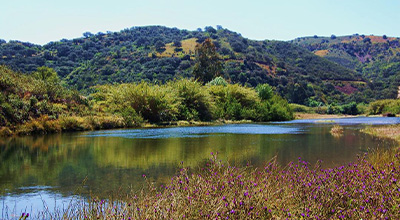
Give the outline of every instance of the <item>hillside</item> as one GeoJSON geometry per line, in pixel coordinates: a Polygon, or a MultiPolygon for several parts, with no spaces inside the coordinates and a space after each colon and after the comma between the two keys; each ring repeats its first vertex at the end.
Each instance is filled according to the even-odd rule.
{"type": "Polygon", "coordinates": [[[208,38],[212,39],[223,62],[223,77],[232,83],[239,83],[243,85],[255,86],[261,83],[267,83],[273,86],[280,94],[291,102],[303,104],[308,104],[314,101],[327,103],[357,101],[365,101],[367,97],[363,92],[370,89],[361,77],[356,75],[354,71],[315,55],[303,48],[288,42],[276,41],[255,41],[244,38],[239,34],[220,27],[216,29],[207,26],[204,30],[189,31],[157,26],[148,27],[135,27],[117,32],[97,33],[99,34],[84,33],[84,37],[71,40],[64,39],[58,42],[51,42],[43,46],[15,41],[5,42],[0,42],[0,64],[10,66],[13,70],[28,73],[35,71],[39,66],[47,66],[53,68],[58,74],[62,81],[72,88],[88,92],[89,87],[99,84],[108,84],[139,81],[162,82],[181,77],[191,77],[192,69],[195,61],[195,46],[208,38]]]}
{"type": "Polygon", "coordinates": [[[369,86],[374,91],[369,95],[376,99],[393,98],[397,97],[398,86],[400,85],[400,39],[398,38],[384,36],[362,35],[355,34],[350,36],[343,36],[337,37],[333,35],[330,37],[305,37],[296,39],[290,42],[303,47],[315,54],[355,71],[360,75],[369,80],[369,86]]]}

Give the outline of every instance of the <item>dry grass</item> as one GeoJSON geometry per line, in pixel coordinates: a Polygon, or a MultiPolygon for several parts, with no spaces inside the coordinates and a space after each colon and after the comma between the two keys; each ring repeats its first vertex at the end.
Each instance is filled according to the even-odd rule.
{"type": "Polygon", "coordinates": [[[362,130],[365,133],[367,133],[377,137],[385,138],[389,138],[400,142],[400,125],[390,125],[388,126],[370,127],[368,127],[362,130]]]}
{"type": "Polygon", "coordinates": [[[322,57],[326,56],[329,52],[328,50],[317,50],[319,51],[315,51],[314,54],[318,56],[322,57]]]}
{"type": "Polygon", "coordinates": [[[320,119],[337,118],[342,118],[353,117],[357,117],[355,116],[339,115],[325,114],[307,113],[295,113],[295,119],[320,119]]]}
{"type": "Polygon", "coordinates": [[[174,46],[173,43],[169,43],[165,45],[165,51],[164,51],[161,53],[157,53],[157,56],[160,57],[180,57],[187,54],[188,55],[194,55],[195,51],[195,48],[197,44],[197,38],[192,38],[184,40],[181,41],[181,45],[182,51],[176,52],[175,49],[178,48],[174,46]]]}
{"type": "Polygon", "coordinates": [[[274,161],[267,162],[264,169],[253,168],[248,166],[242,167],[236,167],[219,161],[216,157],[212,157],[205,166],[198,171],[193,172],[186,168],[182,168],[178,174],[172,178],[170,183],[161,187],[157,187],[149,181],[147,189],[140,192],[124,195],[118,200],[111,198],[107,200],[93,199],[80,203],[76,201],[73,207],[58,213],[62,218],[67,219],[377,219],[400,219],[400,204],[397,180],[400,179],[398,153],[392,157],[392,161],[379,167],[375,167],[364,158],[360,158],[356,162],[330,169],[322,169],[318,166],[310,167],[308,163],[300,159],[296,162],[289,164],[285,167],[278,167],[274,161]]]}
{"type": "Polygon", "coordinates": [[[330,133],[335,137],[341,137],[343,135],[344,129],[342,126],[338,125],[335,125],[331,128],[330,133]]]}

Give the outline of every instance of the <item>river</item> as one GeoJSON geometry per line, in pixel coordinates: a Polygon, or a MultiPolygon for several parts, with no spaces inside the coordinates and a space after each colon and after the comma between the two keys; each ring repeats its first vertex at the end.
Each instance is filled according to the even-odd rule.
{"type": "Polygon", "coordinates": [[[247,124],[238,124],[210,126],[134,129],[95,131],[0,139],[0,219],[17,218],[25,211],[34,215],[45,209],[52,210],[66,208],[74,200],[91,196],[105,198],[116,192],[141,189],[145,178],[160,184],[165,182],[183,166],[198,169],[209,159],[211,153],[218,153],[220,159],[239,166],[249,164],[253,166],[260,166],[275,157],[279,164],[284,165],[299,158],[312,163],[322,159],[322,166],[331,167],[344,164],[355,160],[357,156],[366,153],[369,149],[393,147],[397,144],[393,141],[375,138],[358,131],[366,125],[395,124],[400,123],[400,118],[374,118],[360,117],[356,118],[312,120],[297,120],[279,123],[247,124]],[[333,136],[329,131],[335,123],[344,126],[343,136],[333,136]]]}

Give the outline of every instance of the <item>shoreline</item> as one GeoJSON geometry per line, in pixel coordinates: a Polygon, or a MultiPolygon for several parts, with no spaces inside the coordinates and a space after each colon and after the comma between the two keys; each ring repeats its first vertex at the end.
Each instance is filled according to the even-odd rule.
{"type": "Polygon", "coordinates": [[[295,114],[294,112],[295,119],[322,119],[339,118],[353,118],[362,116],[369,117],[378,117],[376,116],[356,115],[346,115],[328,114],[324,114],[306,113],[302,113],[296,112],[295,114]]]}
{"type": "MultiPolygon", "coordinates": [[[[72,116],[61,119],[51,120],[45,117],[35,120],[33,120],[23,124],[6,127],[0,127],[0,137],[14,137],[32,135],[42,135],[67,132],[92,131],[100,130],[121,129],[159,128],[168,127],[200,126],[208,126],[230,124],[257,123],[251,120],[228,120],[220,119],[213,121],[190,121],[184,120],[164,122],[155,124],[149,123],[144,123],[134,126],[127,126],[122,123],[120,118],[113,116],[77,117],[72,116]]],[[[294,113],[294,120],[305,119],[326,119],[349,118],[353,118],[362,116],[369,117],[384,117],[380,115],[344,115],[324,114],[302,113],[294,113]]],[[[369,131],[373,135],[378,136],[377,131],[369,131]]],[[[400,141],[400,135],[397,139],[400,141]]]]}
{"type": "Polygon", "coordinates": [[[70,117],[75,119],[74,123],[71,125],[67,125],[67,127],[59,120],[53,120],[31,121],[21,125],[16,125],[12,127],[0,127],[0,137],[17,137],[35,135],[44,135],[49,134],[88,131],[110,130],[113,129],[129,129],[152,128],[180,127],[193,126],[208,126],[228,124],[232,124],[255,123],[254,121],[248,120],[219,120],[207,122],[208,121],[188,121],[184,120],[176,121],[165,122],[156,124],[148,123],[143,123],[139,125],[135,126],[125,126],[119,123],[110,123],[111,120],[119,120],[114,118],[110,120],[103,121],[96,124],[89,124],[85,121],[90,117],[78,117],[80,118],[70,117]]]}

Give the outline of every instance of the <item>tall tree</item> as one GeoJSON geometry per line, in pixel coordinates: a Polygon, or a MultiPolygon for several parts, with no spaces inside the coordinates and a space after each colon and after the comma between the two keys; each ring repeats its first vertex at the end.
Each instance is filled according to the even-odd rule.
{"type": "Polygon", "coordinates": [[[222,70],[222,66],[219,55],[216,51],[216,47],[209,38],[202,43],[197,45],[195,49],[196,55],[196,62],[193,71],[193,73],[196,79],[204,83],[206,83],[210,81],[214,78],[221,75],[222,70]]]}

